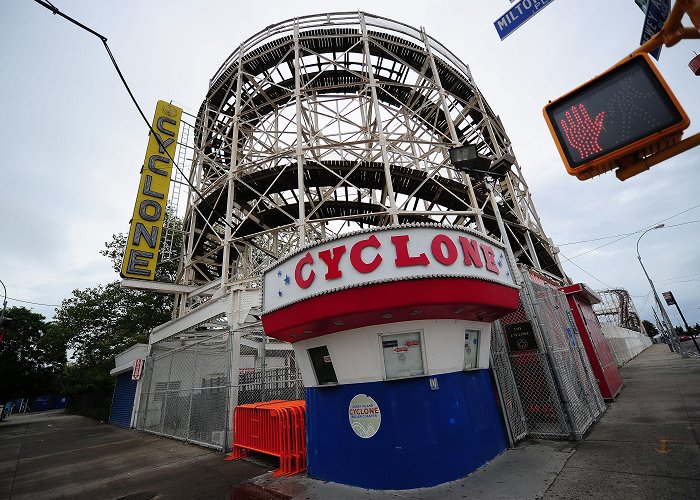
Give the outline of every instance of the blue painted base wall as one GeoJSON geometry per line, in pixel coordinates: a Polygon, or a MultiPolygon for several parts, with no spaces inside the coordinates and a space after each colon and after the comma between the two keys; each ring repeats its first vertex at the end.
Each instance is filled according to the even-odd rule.
{"type": "Polygon", "coordinates": [[[431,376],[438,379],[439,390],[430,390],[429,377],[306,389],[307,410],[306,420],[308,473],[313,478],[372,489],[406,489],[431,486],[464,477],[502,452],[507,447],[505,433],[488,369],[431,376]],[[381,412],[381,426],[372,438],[359,438],[350,427],[348,410],[351,399],[358,394],[365,394],[376,400],[381,412]]]}

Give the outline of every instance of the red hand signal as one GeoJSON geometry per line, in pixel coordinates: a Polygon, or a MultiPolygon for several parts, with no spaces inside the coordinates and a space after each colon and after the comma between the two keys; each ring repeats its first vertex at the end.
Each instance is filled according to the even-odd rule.
{"type": "Polygon", "coordinates": [[[566,120],[559,120],[569,144],[578,151],[582,160],[596,153],[599,153],[602,149],[598,142],[599,137],[603,127],[604,112],[600,112],[593,121],[588,112],[583,104],[571,107],[571,112],[565,112],[566,120]]]}

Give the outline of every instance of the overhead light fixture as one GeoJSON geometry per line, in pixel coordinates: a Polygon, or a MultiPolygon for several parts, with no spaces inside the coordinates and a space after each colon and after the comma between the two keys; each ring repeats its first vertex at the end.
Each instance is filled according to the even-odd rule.
{"type": "Polygon", "coordinates": [[[417,310],[413,310],[410,314],[413,316],[416,316],[421,314],[422,312],[423,311],[416,309],[417,310]]]}
{"type": "Polygon", "coordinates": [[[515,157],[512,155],[507,153],[502,156],[494,160],[491,164],[488,171],[495,175],[500,176],[505,176],[506,174],[515,163],[515,157]]]}
{"type": "Polygon", "coordinates": [[[334,325],[339,326],[344,326],[345,324],[345,322],[341,320],[339,320],[334,322],[334,325]]]}
{"type": "Polygon", "coordinates": [[[393,318],[393,314],[391,313],[384,313],[383,315],[382,313],[382,318],[388,319],[393,318]]]}
{"type": "Polygon", "coordinates": [[[314,333],[310,330],[303,330],[302,333],[307,334],[311,334],[314,333]]]}
{"type": "Polygon", "coordinates": [[[451,163],[458,171],[486,171],[491,163],[490,159],[479,156],[476,145],[467,144],[455,147],[449,149],[449,154],[451,163]]]}
{"type": "Polygon", "coordinates": [[[488,175],[494,177],[504,177],[509,170],[511,166],[515,164],[515,157],[507,153],[493,160],[480,155],[476,145],[468,144],[457,146],[449,149],[450,161],[456,170],[474,174],[488,175]]]}

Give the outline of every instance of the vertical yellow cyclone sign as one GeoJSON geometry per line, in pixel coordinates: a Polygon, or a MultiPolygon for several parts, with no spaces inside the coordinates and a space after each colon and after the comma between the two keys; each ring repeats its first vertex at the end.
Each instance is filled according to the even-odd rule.
{"type": "Polygon", "coordinates": [[[121,271],[122,277],[146,280],[154,280],[158,255],[173,164],[180,125],[182,110],[177,107],[163,101],[158,101],[152,127],[160,141],[151,133],[149,139],[145,160],[141,173],[141,178],[121,271]]]}

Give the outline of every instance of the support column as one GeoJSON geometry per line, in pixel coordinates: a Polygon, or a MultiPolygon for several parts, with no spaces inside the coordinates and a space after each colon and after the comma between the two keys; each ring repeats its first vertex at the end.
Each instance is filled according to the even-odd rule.
{"type": "MultiPolygon", "coordinates": [[[[369,79],[369,85],[371,93],[371,99],[374,112],[374,119],[376,123],[382,159],[384,167],[385,183],[389,204],[389,208],[392,224],[399,224],[398,212],[391,174],[390,165],[387,148],[387,141],[385,135],[381,118],[381,113],[376,89],[377,85],[373,70],[367,30],[363,12],[360,16],[365,63],[369,79]]],[[[381,201],[385,203],[386,199],[381,201]]]]}
{"type": "Polygon", "coordinates": [[[232,213],[234,206],[233,196],[234,190],[234,180],[237,174],[238,141],[242,78],[242,56],[245,46],[242,44],[239,50],[238,69],[236,88],[236,98],[234,108],[234,114],[232,118],[232,135],[231,158],[227,175],[228,179],[227,184],[227,198],[226,221],[221,279],[221,290],[225,289],[227,283],[230,277],[230,262],[232,239],[232,226],[233,222],[232,213]]]}
{"type": "Polygon", "coordinates": [[[297,190],[299,198],[298,216],[297,221],[299,232],[299,247],[305,246],[306,242],[306,220],[305,206],[306,192],[304,180],[304,164],[305,164],[303,147],[301,91],[300,73],[301,69],[300,62],[299,22],[295,19],[294,32],[294,61],[295,73],[294,77],[295,87],[294,93],[296,106],[296,148],[297,170],[297,190]]]}

